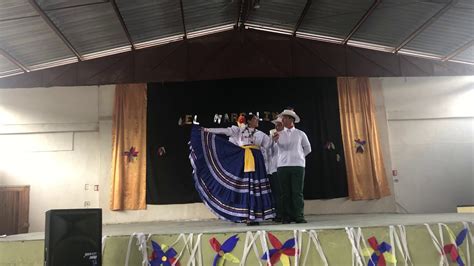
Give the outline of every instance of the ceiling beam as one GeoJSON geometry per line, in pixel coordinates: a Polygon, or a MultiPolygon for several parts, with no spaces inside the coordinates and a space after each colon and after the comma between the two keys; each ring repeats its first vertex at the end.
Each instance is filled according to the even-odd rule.
{"type": "Polygon", "coordinates": [[[474,39],[472,39],[472,40],[462,46],[458,48],[454,51],[447,55],[442,59],[442,61],[446,61],[451,59],[463,52],[474,45],[474,39]]]}
{"type": "Polygon", "coordinates": [[[397,53],[411,41],[414,39],[422,32],[428,27],[431,25],[438,19],[447,11],[454,5],[459,1],[457,0],[452,0],[442,8],[435,14],[431,17],[423,24],[417,29],[413,32],[404,40],[393,50],[393,53],[397,53]]]}
{"type": "Polygon", "coordinates": [[[35,0],[28,0],[31,6],[36,10],[43,20],[49,27],[52,31],[53,30],[56,34],[69,49],[71,52],[75,54],[75,55],[79,61],[83,61],[82,57],[79,53],[72,45],[69,41],[49,18],[36,2],[35,0]]]}
{"type": "Polygon", "coordinates": [[[184,9],[183,5],[183,1],[181,0],[180,1],[181,16],[182,20],[184,36],[184,39],[187,39],[187,31],[185,21],[184,9]]]}
{"type": "Polygon", "coordinates": [[[243,1],[245,0],[239,0],[238,7],[238,14],[236,22],[234,28],[238,28],[240,22],[242,11],[243,5],[243,1]]]}
{"type": "Polygon", "coordinates": [[[8,60],[12,63],[14,64],[21,69],[26,73],[31,71],[24,65],[11,55],[6,51],[1,48],[0,49],[0,54],[4,56],[8,60]]]}
{"type": "Polygon", "coordinates": [[[125,23],[122,15],[116,3],[116,0],[111,0],[110,2],[118,19],[119,19],[121,26],[126,35],[128,41],[129,41],[132,50],[135,50],[134,42],[133,41],[127,27],[125,23]]]}
{"type": "Polygon", "coordinates": [[[237,27],[241,26],[243,28],[248,18],[250,11],[253,7],[252,4],[253,4],[255,0],[241,0],[240,3],[239,15],[237,23],[237,27]]]}
{"type": "Polygon", "coordinates": [[[370,7],[363,16],[352,29],[350,32],[343,41],[342,44],[344,45],[348,44],[347,43],[358,30],[373,12],[379,4],[380,4],[381,0],[374,0],[374,1],[370,7]]]}
{"type": "Polygon", "coordinates": [[[303,10],[294,28],[293,32],[293,36],[296,36],[296,33],[298,29],[301,25],[305,16],[309,9],[312,3],[312,0],[307,0],[307,1],[303,10]]]}

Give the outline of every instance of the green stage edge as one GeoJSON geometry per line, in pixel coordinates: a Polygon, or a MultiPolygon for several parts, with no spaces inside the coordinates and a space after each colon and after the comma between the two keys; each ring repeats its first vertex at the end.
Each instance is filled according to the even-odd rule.
{"type": "MultiPolygon", "coordinates": [[[[8,241],[0,242],[0,266],[13,265],[18,266],[43,265],[43,253],[44,243],[42,239],[26,241],[8,241]]],[[[421,225],[411,225],[406,227],[408,247],[413,264],[427,266],[438,265],[440,257],[425,226],[421,225]]],[[[339,265],[343,266],[352,265],[352,248],[345,230],[337,229],[316,230],[323,250],[326,256],[329,265],[339,265]]],[[[124,265],[130,236],[126,235],[123,236],[111,236],[106,239],[102,261],[102,265],[113,266],[124,265]]],[[[216,237],[221,244],[229,237],[236,233],[206,233],[201,236],[202,265],[211,265],[215,254],[209,243],[209,238],[216,237]]],[[[390,244],[389,227],[369,227],[361,228],[366,239],[375,236],[380,244],[383,240],[390,244]]],[[[129,266],[141,265],[142,259],[136,243],[136,237],[132,242],[129,262],[129,266]]],[[[171,245],[177,239],[178,234],[151,235],[151,239],[161,244],[171,245]]],[[[311,266],[324,265],[312,242],[306,264],[311,266]]],[[[238,233],[239,240],[232,253],[241,260],[246,237],[246,232],[238,233]]],[[[294,237],[293,231],[266,231],[272,233],[282,242],[294,237]]],[[[259,260],[265,265],[264,261],[257,258],[252,248],[247,258],[245,265],[259,265],[259,260]]],[[[302,233],[303,239],[299,266],[301,265],[306,254],[308,235],[307,231],[302,233]]],[[[448,223],[448,227],[457,235],[463,228],[463,223],[448,223]]],[[[186,265],[190,256],[185,250],[180,260],[181,265],[186,265]]],[[[460,247],[466,258],[467,242],[471,240],[468,235],[460,247]]],[[[404,265],[403,259],[398,249],[396,249],[397,265],[404,265]]],[[[438,224],[431,224],[431,229],[439,240],[438,224]]],[[[174,247],[179,254],[185,244],[181,240],[174,247]]],[[[474,247],[469,242],[471,263],[474,261],[474,247]]],[[[448,233],[443,230],[445,245],[449,242],[448,233]]],[[[256,242],[261,257],[262,249],[259,238],[256,242]]],[[[224,265],[238,265],[226,261],[224,265]]],[[[450,265],[458,265],[449,259],[450,265]]],[[[267,241],[269,249],[273,248],[268,240],[267,241]]],[[[291,265],[294,265],[294,260],[291,256],[291,265]]],[[[194,234],[195,242],[198,234],[194,234]]],[[[474,229],[470,224],[470,230],[474,229]]],[[[280,261],[277,265],[282,265],[280,261]]]]}

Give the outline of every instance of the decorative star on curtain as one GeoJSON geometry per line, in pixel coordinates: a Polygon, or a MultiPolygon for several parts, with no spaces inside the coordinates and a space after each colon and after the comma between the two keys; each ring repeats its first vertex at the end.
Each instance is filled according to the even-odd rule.
{"type": "Polygon", "coordinates": [[[127,161],[130,162],[131,162],[137,159],[138,157],[139,152],[138,152],[134,146],[132,146],[129,150],[124,152],[124,156],[128,157],[127,158],[127,161]]]}
{"type": "Polygon", "coordinates": [[[329,141],[327,141],[324,145],[324,149],[329,150],[335,150],[335,144],[333,142],[329,141]]]}
{"type": "Polygon", "coordinates": [[[364,147],[366,143],[366,141],[364,140],[357,139],[355,140],[354,140],[356,144],[356,153],[364,153],[365,149],[365,147],[364,147]]]}

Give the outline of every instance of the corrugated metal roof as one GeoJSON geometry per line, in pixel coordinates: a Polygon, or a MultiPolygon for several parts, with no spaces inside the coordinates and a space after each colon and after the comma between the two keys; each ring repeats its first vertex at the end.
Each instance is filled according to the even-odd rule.
{"type": "Polygon", "coordinates": [[[0,76],[2,76],[2,73],[11,72],[9,71],[17,70],[21,71],[17,66],[12,63],[6,58],[2,55],[0,53],[0,76]]]}
{"type": "Polygon", "coordinates": [[[87,5],[89,4],[100,3],[109,2],[109,0],[72,0],[74,1],[68,0],[35,0],[41,7],[44,10],[46,10],[64,8],[75,6],[87,5]]]}
{"type": "Polygon", "coordinates": [[[118,0],[117,4],[133,41],[138,43],[166,37],[178,34],[183,34],[183,28],[179,1],[175,0],[147,0],[118,0]]]}
{"type": "Polygon", "coordinates": [[[267,26],[286,29],[293,30],[298,20],[301,15],[306,3],[306,0],[295,0],[291,1],[281,0],[260,0],[260,6],[257,10],[255,8],[250,11],[249,16],[247,22],[253,24],[258,24],[263,26],[267,26]]]}
{"type": "Polygon", "coordinates": [[[455,6],[459,8],[463,8],[474,9],[474,1],[472,0],[461,0],[457,2],[455,6]]]}
{"type": "Polygon", "coordinates": [[[471,46],[471,47],[462,52],[453,58],[455,60],[465,61],[474,63],[474,46],[471,46]]]}
{"type": "Polygon", "coordinates": [[[379,5],[353,36],[352,40],[360,41],[378,44],[392,47],[396,47],[402,43],[409,35],[420,27],[432,16],[447,4],[424,1],[426,2],[421,2],[410,0],[387,0],[381,2],[379,5]]]}
{"type": "Polygon", "coordinates": [[[340,38],[344,38],[349,34],[351,30],[369,8],[373,2],[373,0],[358,0],[360,1],[346,0],[337,1],[331,0],[317,0],[312,2],[312,4],[305,17],[298,31],[301,32],[323,35],[340,38]]]}
{"type": "Polygon", "coordinates": [[[237,0],[214,0],[210,1],[192,0],[183,0],[183,6],[185,18],[185,23],[187,32],[191,32],[195,31],[229,24],[233,24],[237,22],[239,4],[237,0]]]}
{"type": "Polygon", "coordinates": [[[431,25],[405,46],[406,49],[444,56],[454,51],[458,48],[466,44],[474,38],[474,17],[472,9],[454,7],[450,9],[431,25]]]}
{"type": "Polygon", "coordinates": [[[33,16],[39,16],[36,12],[26,0],[1,0],[0,3],[0,21],[5,20],[24,17],[33,16]]]}
{"type": "Polygon", "coordinates": [[[71,43],[74,48],[82,55],[124,46],[129,44],[125,33],[110,3],[100,4],[63,9],[51,11],[45,11],[48,16],[71,43]]]}
{"type": "MultiPolygon", "coordinates": [[[[194,37],[231,28],[237,21],[239,15],[241,0],[182,0],[183,11],[179,0],[115,0],[125,24],[125,29],[121,24],[110,0],[35,0],[41,9],[85,60],[95,57],[121,52],[130,48],[126,33],[127,29],[136,48],[143,48],[181,39],[185,26],[189,37],[194,37]]],[[[406,44],[400,52],[420,56],[428,56],[435,55],[434,58],[445,58],[474,39],[474,0],[460,0],[451,8],[443,9],[451,0],[383,0],[359,27],[347,44],[372,49],[390,51],[401,44],[427,21],[434,21],[406,44]],[[448,10],[434,20],[430,19],[441,10],[448,10]]],[[[68,47],[31,5],[29,0],[0,0],[0,47],[22,64],[33,70],[74,61],[75,57],[68,47]]],[[[298,30],[297,36],[307,38],[341,43],[355,27],[374,3],[374,0],[313,0],[298,30]]],[[[246,24],[262,30],[272,30],[283,33],[291,32],[296,25],[308,0],[260,0],[260,7],[250,10],[246,24]]],[[[472,47],[454,56],[453,60],[474,62],[472,47]]],[[[0,72],[19,70],[4,58],[0,58],[0,72]]]]}
{"type": "Polygon", "coordinates": [[[40,17],[32,17],[23,19],[13,20],[0,22],[0,46],[10,54],[22,63],[29,66],[45,63],[67,58],[74,56],[62,42],[40,17]]]}

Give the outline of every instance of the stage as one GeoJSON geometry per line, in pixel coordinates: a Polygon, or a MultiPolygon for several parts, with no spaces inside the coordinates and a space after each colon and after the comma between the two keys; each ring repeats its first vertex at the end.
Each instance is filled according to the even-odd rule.
{"type": "MultiPolygon", "coordinates": [[[[139,249],[141,243],[151,248],[150,239],[174,248],[181,265],[212,265],[214,257],[217,253],[212,249],[208,239],[215,237],[221,244],[232,235],[238,234],[239,240],[231,253],[239,260],[241,265],[266,265],[261,258],[265,250],[274,248],[268,236],[270,232],[283,243],[292,238],[296,238],[296,245],[301,252],[298,256],[288,256],[292,265],[323,265],[352,265],[352,261],[367,265],[369,259],[364,249],[371,247],[366,240],[374,236],[380,245],[383,241],[390,245],[399,265],[405,265],[405,261],[414,265],[438,265],[441,257],[439,250],[451,242],[450,234],[456,236],[466,227],[469,232],[459,247],[465,265],[473,265],[474,257],[472,230],[474,230],[474,214],[362,214],[340,215],[317,215],[307,216],[308,224],[277,224],[270,222],[255,226],[249,226],[216,220],[153,222],[103,225],[103,265],[126,265],[128,252],[129,265],[142,265],[143,254],[139,249]],[[425,224],[429,224],[430,231],[425,224]]],[[[0,239],[0,265],[43,265],[44,232],[9,236],[0,239]]],[[[238,265],[230,261],[226,261],[226,265],[238,265]]],[[[442,256],[451,264],[451,257],[442,256]]],[[[151,249],[148,249],[147,254],[151,255],[151,249]]],[[[283,265],[280,261],[275,265],[283,265]]]]}

